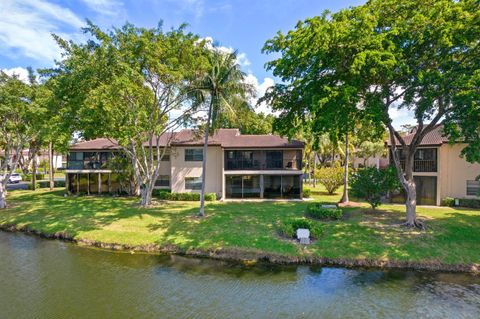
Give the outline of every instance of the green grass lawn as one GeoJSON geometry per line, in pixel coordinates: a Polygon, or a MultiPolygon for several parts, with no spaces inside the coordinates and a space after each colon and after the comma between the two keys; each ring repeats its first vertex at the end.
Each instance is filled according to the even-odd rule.
{"type": "MultiPolygon", "coordinates": [[[[424,232],[408,230],[398,226],[404,217],[403,207],[399,205],[385,205],[375,212],[370,211],[367,206],[344,209],[345,219],[338,221],[320,222],[323,232],[320,238],[305,248],[278,235],[278,223],[292,217],[302,217],[309,202],[211,202],[206,205],[206,218],[200,219],[195,217],[199,204],[195,202],[177,202],[159,203],[154,208],[145,209],[138,207],[136,198],[95,197],[63,197],[63,190],[49,191],[45,189],[34,191],[11,191],[8,195],[10,208],[0,211],[0,225],[11,225],[24,226],[46,233],[66,232],[78,240],[89,240],[130,245],[175,245],[183,249],[193,248],[210,249],[224,248],[266,252],[285,256],[312,256],[351,259],[377,259],[403,261],[440,262],[450,264],[480,264],[480,210],[431,207],[418,207],[419,217],[426,220],[428,230],[424,232]]],[[[342,194],[328,195],[320,187],[312,191],[314,201],[336,202],[342,194]]]]}

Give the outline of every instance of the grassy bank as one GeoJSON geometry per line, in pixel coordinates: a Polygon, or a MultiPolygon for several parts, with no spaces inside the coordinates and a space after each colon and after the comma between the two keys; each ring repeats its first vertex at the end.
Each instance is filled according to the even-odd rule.
{"type": "MultiPolygon", "coordinates": [[[[63,190],[50,192],[44,189],[35,191],[13,191],[7,196],[11,207],[0,212],[0,225],[14,225],[18,228],[25,227],[45,234],[64,233],[79,241],[92,241],[133,246],[146,246],[150,245],[167,246],[173,245],[183,250],[194,249],[208,250],[225,249],[298,257],[306,256],[337,259],[376,260],[407,262],[438,263],[453,265],[464,264],[480,264],[480,210],[428,207],[418,207],[418,214],[427,221],[428,230],[424,232],[407,230],[398,226],[404,216],[403,207],[394,205],[382,206],[380,211],[372,212],[366,208],[356,208],[344,209],[345,219],[337,221],[321,222],[322,236],[306,248],[278,236],[278,224],[286,219],[303,216],[308,202],[252,202],[208,203],[206,209],[207,218],[199,219],[194,217],[198,208],[198,202],[177,202],[159,203],[156,207],[144,209],[137,206],[136,199],[104,197],[63,197],[63,190]]],[[[338,200],[339,195],[330,196],[319,190],[314,190],[314,200],[334,202],[338,200]]]]}

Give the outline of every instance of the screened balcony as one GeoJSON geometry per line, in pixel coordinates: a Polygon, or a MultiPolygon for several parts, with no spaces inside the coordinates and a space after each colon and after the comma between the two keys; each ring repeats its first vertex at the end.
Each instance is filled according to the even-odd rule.
{"type": "Polygon", "coordinates": [[[86,169],[103,169],[107,168],[107,161],[111,158],[112,154],[111,152],[70,152],[67,159],[67,169],[79,170],[86,169]]]}
{"type": "MultiPolygon", "coordinates": [[[[437,166],[437,148],[421,148],[416,151],[414,156],[413,171],[416,172],[437,172],[438,167],[437,166]]],[[[400,163],[403,169],[405,169],[405,154],[400,150],[398,150],[400,157],[400,163]]],[[[392,156],[390,156],[391,164],[394,165],[393,161],[392,156]]]]}
{"type": "Polygon", "coordinates": [[[301,170],[302,156],[301,150],[225,150],[225,170],[301,170]]]}

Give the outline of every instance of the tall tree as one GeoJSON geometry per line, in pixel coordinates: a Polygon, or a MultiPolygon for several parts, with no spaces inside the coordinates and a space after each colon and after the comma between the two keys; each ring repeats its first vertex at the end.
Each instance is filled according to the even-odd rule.
{"type": "Polygon", "coordinates": [[[31,128],[36,119],[37,114],[34,102],[32,104],[32,91],[29,85],[21,81],[17,75],[9,76],[0,70],[0,149],[3,153],[4,158],[0,165],[0,209],[8,207],[6,197],[7,193],[6,186],[10,176],[16,169],[23,149],[28,145],[31,140],[31,128]]]}
{"type": "Polygon", "coordinates": [[[87,138],[106,137],[115,140],[131,162],[142,207],[151,205],[153,188],[158,177],[163,157],[171,140],[173,130],[190,119],[195,110],[196,103],[191,103],[195,89],[192,84],[203,72],[202,65],[205,61],[205,50],[197,36],[185,32],[183,27],[164,32],[160,26],[151,29],[135,27],[129,23],[106,33],[88,21],[88,27],[83,30],[89,38],[86,44],[68,42],[56,37],[58,43],[64,51],[64,58],[53,72],[56,76],[57,96],[64,95],[59,102],[69,104],[69,118],[77,123],[73,126],[87,138]]]}
{"type": "Polygon", "coordinates": [[[371,121],[372,127],[380,133],[383,126],[389,130],[393,150],[392,154],[399,180],[407,194],[406,206],[407,216],[404,225],[412,227],[424,227],[416,218],[416,191],[413,175],[413,161],[415,152],[425,135],[430,132],[440,123],[444,123],[445,131],[452,142],[461,139],[469,144],[461,153],[470,161],[480,161],[480,110],[479,106],[480,60],[480,2],[473,0],[380,0],[371,0],[364,5],[343,10],[333,14],[327,12],[320,16],[298,23],[295,29],[285,35],[281,33],[266,43],[264,50],[269,53],[278,52],[281,57],[267,64],[285,83],[276,86],[269,94],[274,106],[281,111],[284,118],[301,118],[306,114],[313,114],[314,120],[324,124],[318,129],[330,129],[337,124],[336,117],[353,121],[364,120],[371,121]],[[408,145],[394,126],[389,111],[392,107],[412,110],[417,123],[414,137],[408,145]],[[405,169],[401,166],[396,149],[398,144],[406,154],[405,169]],[[344,103],[338,97],[348,96],[344,103]]]}
{"type": "Polygon", "coordinates": [[[235,110],[240,107],[244,106],[249,96],[253,91],[250,85],[246,83],[245,79],[246,75],[241,71],[236,52],[230,53],[226,53],[213,47],[208,54],[209,67],[201,81],[198,88],[201,100],[208,105],[207,114],[207,119],[205,125],[202,168],[202,181],[200,203],[199,216],[205,216],[205,198],[204,200],[206,181],[207,155],[209,134],[219,127],[220,122],[218,120],[220,117],[231,116],[235,114],[235,110]]]}
{"type": "Polygon", "coordinates": [[[260,113],[256,113],[255,111],[249,103],[244,103],[243,105],[239,105],[235,110],[235,116],[231,116],[220,114],[218,121],[218,127],[225,128],[238,128],[242,134],[246,135],[250,135],[269,134],[273,133],[273,124],[275,117],[271,114],[260,113]]]}

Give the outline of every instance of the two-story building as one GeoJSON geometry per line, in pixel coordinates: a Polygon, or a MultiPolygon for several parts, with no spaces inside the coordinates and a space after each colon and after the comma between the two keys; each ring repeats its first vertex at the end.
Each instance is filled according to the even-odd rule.
{"type": "MultiPolygon", "coordinates": [[[[209,139],[207,157],[206,192],[217,194],[217,198],[225,199],[240,198],[302,198],[302,153],[304,146],[303,142],[283,138],[275,135],[241,135],[238,129],[220,129],[209,139]]],[[[107,161],[121,150],[114,140],[103,138],[78,143],[71,146],[66,169],[67,189],[70,193],[116,193],[121,189],[118,174],[108,169],[107,161]]],[[[165,138],[161,138],[159,147],[167,147],[166,154],[162,159],[159,177],[156,182],[156,188],[167,188],[174,192],[200,192],[203,154],[203,138],[191,130],[183,130],[165,138]]]]}
{"type": "MultiPolygon", "coordinates": [[[[440,205],[442,199],[446,197],[459,198],[478,198],[480,187],[480,182],[476,180],[480,173],[480,164],[476,163],[470,163],[461,157],[461,151],[467,145],[463,143],[448,144],[448,139],[442,132],[443,127],[439,124],[434,130],[425,135],[421,143],[414,156],[414,162],[413,173],[417,191],[417,203],[420,205],[440,205]]],[[[413,132],[403,137],[408,146],[414,135],[413,132]]],[[[400,153],[401,165],[405,164],[401,149],[397,149],[400,153]]],[[[394,201],[402,201],[401,196],[398,196],[394,201]]],[[[396,148],[400,147],[399,143],[396,148]]],[[[391,153],[389,157],[391,160],[391,153]]]]}

